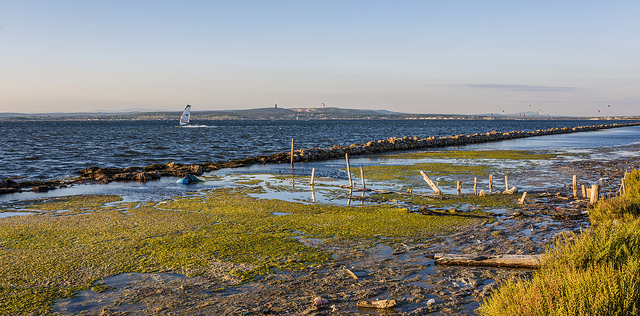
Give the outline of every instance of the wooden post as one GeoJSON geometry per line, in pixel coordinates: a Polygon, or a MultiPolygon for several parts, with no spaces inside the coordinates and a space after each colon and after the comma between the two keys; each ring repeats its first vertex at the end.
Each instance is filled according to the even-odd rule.
{"type": "Polygon", "coordinates": [[[473,194],[475,196],[477,196],[477,177],[474,177],[474,181],[473,194]]]}
{"type": "Polygon", "coordinates": [[[310,185],[313,186],[314,184],[315,170],[315,166],[313,169],[312,167],[312,172],[311,176],[310,185]]]}
{"type": "Polygon", "coordinates": [[[519,199],[518,204],[524,204],[525,198],[527,194],[527,192],[523,192],[523,194],[521,198],[519,199]]]}
{"type": "Polygon", "coordinates": [[[433,189],[436,194],[442,194],[441,190],[440,190],[434,182],[428,177],[424,171],[420,170],[420,172],[423,178],[428,185],[433,189]]]}
{"type": "Polygon", "coordinates": [[[597,185],[592,185],[591,192],[590,200],[590,204],[594,204],[598,201],[599,197],[599,186],[597,185]]]}
{"type": "Polygon", "coordinates": [[[508,177],[509,176],[505,175],[505,187],[506,189],[504,190],[508,191],[509,189],[508,181],[508,177]]]}
{"type": "Polygon", "coordinates": [[[582,193],[583,199],[586,199],[587,196],[585,187],[586,186],[582,185],[582,193]]]}
{"type": "Polygon", "coordinates": [[[489,194],[492,194],[493,180],[493,176],[491,175],[489,175],[489,194]]]}
{"type": "Polygon", "coordinates": [[[347,169],[349,183],[349,187],[352,187],[353,183],[352,184],[352,179],[350,169],[350,167],[348,153],[345,153],[345,157],[346,161],[347,169]]]}
{"type": "Polygon", "coordinates": [[[365,185],[364,172],[363,165],[360,165],[360,170],[362,186],[363,189],[367,187],[365,185]]]}
{"type": "Polygon", "coordinates": [[[457,181],[457,195],[461,195],[461,189],[462,185],[461,181],[457,181]]]}
{"type": "Polygon", "coordinates": [[[291,166],[293,166],[294,158],[294,140],[292,137],[291,144],[291,152],[290,156],[291,160],[291,166]]]}
{"type": "Polygon", "coordinates": [[[573,175],[573,179],[572,183],[573,189],[573,195],[574,199],[577,199],[578,195],[577,188],[577,176],[575,175],[573,175]]]}

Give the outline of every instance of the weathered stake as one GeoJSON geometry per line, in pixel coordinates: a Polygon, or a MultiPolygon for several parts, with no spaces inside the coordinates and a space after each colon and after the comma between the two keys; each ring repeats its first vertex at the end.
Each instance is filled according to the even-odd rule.
{"type": "Polygon", "coordinates": [[[462,183],[461,181],[457,181],[457,195],[461,195],[461,191],[462,183]]]}
{"type": "Polygon", "coordinates": [[[360,170],[361,178],[362,188],[364,189],[366,188],[365,183],[364,174],[364,170],[363,165],[360,165],[360,170]]]}
{"type": "Polygon", "coordinates": [[[473,192],[474,196],[477,196],[477,177],[474,177],[474,183],[473,192]]]}
{"type": "Polygon", "coordinates": [[[574,199],[577,199],[578,195],[577,188],[577,176],[575,175],[573,175],[573,179],[572,183],[573,187],[573,195],[574,199]]]}
{"type": "Polygon", "coordinates": [[[586,199],[587,195],[586,189],[584,185],[582,185],[582,193],[583,199],[586,199]]]}
{"type": "Polygon", "coordinates": [[[591,192],[590,200],[590,204],[596,204],[599,198],[599,186],[597,185],[592,185],[591,192]]]}
{"type": "Polygon", "coordinates": [[[312,186],[314,185],[315,171],[315,167],[313,168],[312,169],[310,184],[312,186]]]}
{"type": "Polygon", "coordinates": [[[294,140],[292,137],[291,144],[291,155],[290,153],[291,166],[293,166],[294,160],[294,140]]]}
{"type": "Polygon", "coordinates": [[[505,187],[506,189],[504,190],[508,191],[509,189],[508,181],[508,177],[509,176],[505,175],[505,187]]]}
{"type": "Polygon", "coordinates": [[[493,180],[493,176],[491,175],[489,175],[489,194],[492,194],[493,180]]]}
{"type": "Polygon", "coordinates": [[[352,187],[353,183],[352,184],[352,179],[350,169],[350,167],[348,153],[345,153],[345,157],[346,161],[347,169],[349,183],[349,187],[352,187]]]}
{"type": "Polygon", "coordinates": [[[442,194],[441,190],[440,190],[434,182],[428,177],[424,171],[420,170],[420,172],[423,178],[428,185],[434,190],[435,194],[442,194]]]}

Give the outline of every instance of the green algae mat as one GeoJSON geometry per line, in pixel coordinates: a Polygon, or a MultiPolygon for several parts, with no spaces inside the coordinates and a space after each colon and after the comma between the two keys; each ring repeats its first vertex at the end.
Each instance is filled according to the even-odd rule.
{"type": "Polygon", "coordinates": [[[481,220],[472,218],[427,216],[410,212],[405,208],[387,205],[355,207],[321,205],[251,198],[248,194],[260,189],[248,187],[233,189],[219,189],[156,202],[138,203],[118,203],[118,196],[75,196],[25,202],[0,211],[33,211],[35,215],[0,217],[0,314],[44,314],[52,312],[53,300],[71,297],[77,291],[84,289],[101,289],[100,282],[104,278],[126,272],[177,272],[192,276],[199,275],[206,276],[212,265],[222,262],[230,263],[227,273],[245,281],[255,280],[265,274],[304,269],[331,261],[331,253],[321,247],[310,247],[300,242],[299,238],[319,238],[327,241],[354,242],[365,240],[375,243],[410,242],[424,241],[465,225],[477,224],[481,220]]]}

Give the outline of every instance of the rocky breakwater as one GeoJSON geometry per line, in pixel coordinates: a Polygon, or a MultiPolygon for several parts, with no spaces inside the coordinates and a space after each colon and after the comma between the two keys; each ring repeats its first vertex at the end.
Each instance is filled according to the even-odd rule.
{"type": "Polygon", "coordinates": [[[200,175],[208,171],[216,170],[220,167],[213,165],[183,165],[173,162],[162,165],[155,164],[145,167],[109,168],[92,167],[78,171],[80,177],[59,180],[37,181],[38,180],[17,182],[11,179],[0,179],[0,194],[5,194],[19,192],[26,190],[37,192],[45,192],[57,188],[66,187],[72,184],[92,182],[98,182],[107,183],[115,181],[133,181],[144,182],[152,180],[156,180],[164,176],[182,177],[188,174],[200,175]]]}
{"type": "Polygon", "coordinates": [[[76,180],[80,181],[93,180],[108,183],[114,181],[136,181],[143,182],[160,179],[163,176],[183,177],[187,174],[200,175],[207,171],[212,171],[218,169],[214,167],[205,169],[202,165],[181,165],[174,162],[162,165],[155,164],[145,167],[109,168],[92,167],[79,171],[80,177],[76,180]]]}
{"type": "MultiPolygon", "coordinates": [[[[293,162],[303,162],[320,161],[332,159],[341,158],[346,154],[353,155],[366,155],[387,152],[434,147],[460,146],[469,144],[501,141],[521,138],[550,135],[581,132],[628,126],[640,125],[640,123],[635,122],[626,124],[614,124],[586,126],[557,128],[531,131],[521,131],[499,132],[495,131],[484,133],[478,133],[467,135],[458,135],[442,137],[433,137],[423,138],[413,137],[391,138],[380,140],[367,142],[366,144],[352,144],[348,146],[335,146],[328,148],[319,148],[301,149],[293,151],[293,162]]],[[[291,153],[280,153],[265,157],[260,158],[261,163],[289,163],[291,160],[291,153]]]]}

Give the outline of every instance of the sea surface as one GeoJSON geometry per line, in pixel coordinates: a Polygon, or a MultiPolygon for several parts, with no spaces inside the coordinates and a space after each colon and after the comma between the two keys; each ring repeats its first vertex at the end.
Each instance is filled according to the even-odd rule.
{"type": "MultiPolygon", "coordinates": [[[[395,137],[414,136],[420,137],[457,135],[489,132],[528,131],[558,127],[570,127],[630,122],[626,121],[568,120],[347,120],[275,121],[229,120],[201,121],[196,120],[191,127],[181,128],[171,121],[0,121],[0,178],[17,178],[23,180],[57,179],[76,176],[79,170],[93,166],[112,167],[146,166],[154,163],[163,164],[170,162],[189,164],[223,161],[266,155],[290,151],[291,139],[295,139],[295,148],[331,147],[335,145],[347,145],[395,137]]],[[[618,134],[603,140],[597,136],[588,141],[580,139],[571,144],[571,138],[534,138],[529,145],[537,148],[560,146],[568,147],[621,146],[640,142],[640,127],[620,128],[618,134]]]]}

